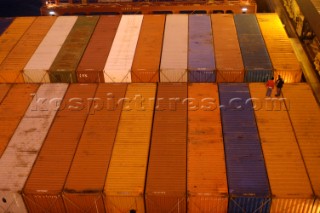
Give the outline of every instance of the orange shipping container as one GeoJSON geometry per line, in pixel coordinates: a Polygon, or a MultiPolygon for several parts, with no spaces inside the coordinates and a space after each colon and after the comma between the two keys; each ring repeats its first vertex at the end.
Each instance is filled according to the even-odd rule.
{"type": "MultiPolygon", "coordinates": [[[[68,89],[62,101],[58,112],[45,140],[41,150],[31,172],[23,190],[24,200],[29,212],[37,213],[42,212],[61,213],[66,212],[62,197],[62,192],[65,182],[68,173],[86,120],[97,86],[96,84],[71,84],[68,89]]],[[[60,100],[56,99],[53,103],[59,104],[60,100]]]]}
{"type": "Polygon", "coordinates": [[[17,82],[23,84],[24,80],[22,73],[22,71],[35,51],[42,40],[45,36],[56,19],[56,17],[52,16],[40,16],[36,18],[36,19],[30,27],[21,38],[17,44],[7,56],[0,66],[0,76],[1,74],[0,82],[13,83],[17,82]]]}
{"type": "Polygon", "coordinates": [[[137,46],[132,67],[132,82],[159,82],[159,70],[161,54],[164,28],[165,22],[165,15],[144,15],[137,46]]]}
{"type": "Polygon", "coordinates": [[[187,83],[162,83],[158,85],[156,112],[154,119],[148,169],[145,194],[146,210],[147,212],[158,213],[166,212],[177,213],[186,212],[186,201],[187,195],[186,188],[187,164],[186,166],[187,149],[187,104],[186,100],[187,96],[187,83]]]}
{"type": "Polygon", "coordinates": [[[1,104],[3,100],[6,96],[11,87],[11,84],[0,84],[0,104],[1,104]]]}
{"type": "Polygon", "coordinates": [[[127,91],[125,96],[126,100],[123,107],[112,155],[104,189],[105,199],[106,211],[110,213],[119,212],[129,212],[134,209],[136,213],[141,213],[145,212],[144,196],[145,182],[152,126],[156,88],[156,84],[143,84],[132,84],[128,85],[127,91]]]}
{"type": "Polygon", "coordinates": [[[188,203],[188,212],[198,213],[205,212],[218,212],[220,213],[227,212],[228,204],[228,191],[223,141],[220,114],[218,88],[216,84],[209,84],[205,83],[201,84],[197,84],[193,83],[188,85],[188,97],[189,101],[188,110],[188,144],[187,163],[188,167],[187,171],[188,203]]]}
{"type": "Polygon", "coordinates": [[[122,101],[117,106],[118,100],[124,98],[127,86],[126,84],[100,84],[97,90],[91,111],[86,122],[74,159],[65,184],[64,189],[63,197],[67,212],[105,212],[105,209],[102,195],[110,159],[117,130],[120,116],[122,109],[122,101]]]}
{"type": "Polygon", "coordinates": [[[272,194],[271,212],[276,213],[282,212],[299,213],[310,213],[314,202],[313,193],[306,169],[295,136],[294,130],[291,125],[288,113],[289,107],[288,109],[283,98],[265,99],[266,88],[264,83],[251,83],[249,85],[251,96],[254,98],[255,114],[260,137],[262,142],[262,147],[272,194]]]}

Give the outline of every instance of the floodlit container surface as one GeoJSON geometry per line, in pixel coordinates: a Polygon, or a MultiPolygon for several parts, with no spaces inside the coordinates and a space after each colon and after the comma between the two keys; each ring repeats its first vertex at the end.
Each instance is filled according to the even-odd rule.
{"type": "Polygon", "coordinates": [[[0,106],[0,158],[4,151],[20,121],[28,107],[31,101],[34,94],[38,90],[38,85],[34,84],[16,84],[12,85],[10,90],[7,94],[5,98],[2,102],[0,106]]]}
{"type": "Polygon", "coordinates": [[[319,213],[320,211],[320,201],[319,197],[317,197],[314,204],[313,208],[312,213],[319,213]]]}
{"type": "Polygon", "coordinates": [[[6,212],[27,212],[21,193],[27,178],[37,157],[39,151],[50,127],[57,111],[56,106],[48,104],[54,98],[63,98],[65,92],[68,86],[67,84],[44,84],[40,86],[29,107],[12,137],[7,147],[0,160],[0,195],[2,199],[0,203],[0,209],[6,212]],[[37,100],[41,100],[39,99],[47,100],[43,102],[37,100]]]}
{"type": "Polygon", "coordinates": [[[143,19],[143,15],[123,15],[121,18],[111,49],[107,60],[104,69],[104,76],[105,82],[131,82],[131,69],[136,48],[139,36],[141,25],[143,19]]]}
{"type": "Polygon", "coordinates": [[[150,151],[145,194],[146,212],[160,213],[161,212],[168,212],[177,213],[186,212],[187,195],[186,188],[187,164],[186,166],[187,131],[187,103],[185,99],[187,98],[187,83],[162,83],[158,85],[156,109],[153,126],[151,146],[150,151]]]}
{"type": "Polygon", "coordinates": [[[2,102],[6,96],[11,87],[12,84],[0,84],[0,106],[2,102]]]}
{"type": "MultiPolygon", "coordinates": [[[[283,90],[283,97],[287,99],[290,105],[289,114],[293,127],[295,131],[297,140],[304,160],[315,195],[319,200],[320,194],[320,172],[319,174],[320,166],[320,143],[319,145],[320,132],[318,131],[320,127],[320,109],[313,95],[311,88],[306,84],[285,84],[283,90]]],[[[316,201],[317,207],[315,205],[314,209],[319,209],[319,201],[316,201]]]]}
{"type": "Polygon", "coordinates": [[[92,36],[84,53],[77,69],[77,78],[78,82],[94,83],[95,82],[105,82],[104,77],[103,69],[107,59],[115,36],[121,17],[122,16],[100,16],[100,18],[92,35],[92,36]]]}
{"type": "Polygon", "coordinates": [[[13,17],[8,17],[4,18],[0,18],[0,37],[4,31],[8,28],[14,19],[13,17]]]}
{"type": "Polygon", "coordinates": [[[238,39],[241,51],[243,62],[245,69],[244,82],[264,82],[273,76],[273,70],[272,66],[266,47],[257,22],[256,18],[254,14],[238,14],[234,16],[234,20],[237,31],[238,39]]]}
{"type": "Polygon", "coordinates": [[[0,65],[6,57],[19,40],[25,32],[28,29],[35,19],[35,17],[16,17],[9,27],[6,30],[1,36],[0,39],[0,47],[1,45],[0,52],[0,65]]]}
{"type": "Polygon", "coordinates": [[[286,83],[299,82],[301,81],[302,71],[300,67],[299,61],[295,55],[293,48],[284,28],[282,23],[277,14],[273,13],[274,14],[256,14],[257,19],[260,26],[261,32],[265,41],[267,49],[269,53],[272,64],[274,68],[275,76],[281,75],[286,83]]]}
{"type": "Polygon", "coordinates": [[[144,196],[147,166],[148,160],[150,142],[154,110],[154,103],[156,92],[156,84],[150,83],[140,84],[129,84],[127,90],[125,97],[127,101],[123,107],[112,155],[104,188],[106,211],[109,212],[130,212],[130,210],[136,210],[137,213],[145,212],[144,196]]]}
{"type": "Polygon", "coordinates": [[[56,19],[56,17],[50,16],[39,16],[28,29],[15,46],[7,56],[0,66],[0,76],[1,74],[0,82],[13,83],[17,82],[22,84],[24,81],[22,73],[23,69],[33,54],[52,25],[56,19]]]}
{"type": "Polygon", "coordinates": [[[311,212],[314,199],[313,198],[313,193],[306,169],[296,140],[294,131],[291,124],[288,111],[283,98],[271,100],[269,99],[264,99],[266,91],[264,83],[249,84],[251,96],[257,98],[255,102],[256,110],[254,111],[261,141],[269,179],[272,196],[271,212],[290,212],[294,213],[311,212]]]}
{"type": "Polygon", "coordinates": [[[61,47],[66,39],[72,28],[77,19],[77,16],[59,16],[56,20],[40,44],[24,68],[23,72],[24,82],[50,82],[50,79],[48,73],[51,66],[61,47]]]}
{"type": "Polygon", "coordinates": [[[62,101],[58,99],[52,103],[57,103],[61,102],[61,105],[52,124],[36,161],[25,185],[23,192],[25,203],[29,212],[66,212],[62,197],[62,192],[78,143],[81,136],[83,127],[87,118],[91,103],[90,99],[94,98],[95,93],[97,86],[96,84],[90,84],[86,85],[82,84],[70,84],[65,96],[62,101]]]}
{"type": "Polygon", "coordinates": [[[188,44],[188,15],[184,14],[174,14],[172,15],[167,15],[166,20],[164,36],[163,45],[160,68],[160,82],[187,82],[187,78],[188,44]]]}
{"type": "Polygon", "coordinates": [[[189,34],[188,43],[188,82],[216,82],[215,63],[213,45],[211,24],[211,20],[209,15],[189,15],[189,27],[188,36],[189,34]]]}
{"type": "Polygon", "coordinates": [[[229,14],[212,14],[211,17],[214,48],[215,53],[216,69],[217,74],[216,79],[217,82],[244,82],[244,67],[240,48],[238,40],[237,33],[234,22],[233,15],[229,14]]]}
{"type": "Polygon", "coordinates": [[[220,97],[223,132],[226,157],[227,174],[230,200],[229,203],[228,212],[269,212],[271,200],[270,195],[268,179],[265,166],[259,137],[249,92],[248,85],[243,83],[224,83],[219,85],[219,95],[220,97]]]}
{"type": "Polygon", "coordinates": [[[159,71],[160,61],[162,46],[163,36],[165,21],[165,15],[144,15],[138,42],[137,47],[134,58],[132,68],[132,73],[131,77],[133,82],[159,82],[159,71]]]}
{"type": "Polygon", "coordinates": [[[99,84],[91,110],[86,122],[74,159],[65,184],[63,196],[67,212],[74,212],[76,213],[80,211],[87,212],[105,212],[105,209],[103,201],[103,190],[110,159],[117,130],[123,102],[119,102],[117,106],[118,100],[124,98],[127,86],[126,84],[99,84]]]}
{"type": "Polygon", "coordinates": [[[227,183],[225,161],[221,122],[220,117],[218,92],[218,88],[216,84],[210,84],[205,83],[201,84],[188,84],[188,97],[190,100],[188,107],[188,136],[187,171],[188,206],[188,212],[227,212],[228,204],[228,188],[227,183]]]}
{"type": "Polygon", "coordinates": [[[78,16],[77,20],[74,25],[59,52],[51,66],[49,71],[50,81],[53,82],[61,82],[72,83],[76,82],[76,70],[79,63],[87,45],[93,32],[97,22],[100,16],[78,16]]]}

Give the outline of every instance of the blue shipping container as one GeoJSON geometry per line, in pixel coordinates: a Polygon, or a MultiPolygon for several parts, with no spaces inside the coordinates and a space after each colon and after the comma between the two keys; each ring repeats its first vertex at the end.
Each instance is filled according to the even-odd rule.
{"type": "Polygon", "coordinates": [[[230,200],[229,205],[228,212],[233,213],[253,212],[266,213],[270,211],[271,197],[269,184],[263,156],[258,132],[254,115],[252,102],[250,96],[248,85],[244,83],[224,83],[219,85],[219,93],[221,108],[221,113],[226,159],[227,174],[230,200]]]}
{"type": "Polygon", "coordinates": [[[12,22],[14,19],[15,18],[0,18],[0,37],[3,33],[8,27],[12,22]]]}
{"type": "Polygon", "coordinates": [[[188,82],[215,82],[216,79],[214,54],[213,45],[211,22],[210,16],[206,15],[189,15],[189,34],[188,57],[188,82]]]}

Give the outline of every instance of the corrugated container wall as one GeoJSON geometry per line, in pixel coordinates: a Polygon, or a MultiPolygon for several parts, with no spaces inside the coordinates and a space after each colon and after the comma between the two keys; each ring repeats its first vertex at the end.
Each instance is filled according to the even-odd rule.
{"type": "Polygon", "coordinates": [[[133,82],[140,82],[144,83],[151,82],[159,82],[159,75],[160,61],[162,46],[163,37],[165,21],[165,15],[144,15],[139,38],[133,62],[132,69],[132,73],[131,77],[133,82]]]}
{"type": "Polygon", "coordinates": [[[6,96],[12,85],[13,84],[0,84],[0,106],[2,102],[6,96]]]}
{"type": "Polygon", "coordinates": [[[198,213],[205,212],[218,212],[220,213],[227,212],[228,206],[228,188],[227,183],[224,150],[219,105],[218,86],[215,84],[206,84],[208,83],[197,84],[193,83],[188,85],[188,97],[189,101],[188,110],[188,124],[187,171],[188,207],[188,212],[198,213]]]}
{"type": "Polygon", "coordinates": [[[187,199],[186,182],[187,171],[186,170],[187,166],[186,162],[187,146],[187,83],[161,83],[158,85],[156,109],[153,126],[151,146],[150,151],[145,194],[146,212],[158,213],[167,212],[177,213],[186,212],[187,199]]]}
{"type": "Polygon", "coordinates": [[[50,82],[59,82],[72,83],[76,82],[76,70],[79,63],[87,45],[95,28],[97,22],[100,16],[78,16],[77,20],[69,34],[51,66],[49,70],[50,82]]]}
{"type": "Polygon", "coordinates": [[[63,197],[67,212],[72,212],[76,213],[80,211],[87,212],[105,212],[105,209],[103,201],[103,190],[107,172],[113,148],[115,138],[118,127],[119,120],[122,109],[122,102],[117,102],[123,98],[124,98],[127,86],[126,84],[99,84],[91,110],[86,122],[77,150],[64,187],[63,197]]]}
{"type": "Polygon", "coordinates": [[[167,15],[166,20],[164,36],[161,59],[160,70],[160,82],[187,82],[188,43],[188,15],[184,14],[174,14],[172,15],[167,15]]]}
{"type": "Polygon", "coordinates": [[[243,83],[223,83],[219,85],[219,92],[221,108],[222,122],[226,159],[227,173],[229,192],[229,203],[228,212],[232,213],[237,212],[258,212],[265,213],[269,212],[271,203],[271,197],[268,180],[258,132],[254,115],[252,103],[249,91],[248,85],[243,83]]]}
{"type": "Polygon", "coordinates": [[[282,23],[277,14],[256,14],[257,19],[260,26],[261,32],[265,41],[268,52],[274,69],[274,75],[276,79],[280,74],[286,83],[296,83],[301,81],[302,73],[299,62],[294,52],[293,48],[284,28],[282,23]]]}
{"type": "Polygon", "coordinates": [[[115,36],[121,17],[122,16],[100,16],[100,18],[93,33],[91,38],[85,51],[80,62],[76,72],[77,74],[77,78],[78,82],[86,83],[105,82],[104,77],[103,69],[107,59],[115,36]]]}
{"type": "Polygon", "coordinates": [[[63,44],[77,19],[77,16],[59,16],[56,20],[32,56],[24,68],[23,72],[24,82],[50,82],[49,74],[48,72],[60,49],[63,44]]]}
{"type": "Polygon", "coordinates": [[[14,19],[13,17],[9,17],[3,18],[0,17],[0,37],[4,31],[8,28],[14,19]]]}
{"type": "Polygon", "coordinates": [[[62,99],[68,86],[67,84],[42,84],[39,88],[32,101],[29,107],[16,130],[0,160],[0,197],[2,198],[2,202],[0,202],[0,210],[6,212],[18,212],[20,213],[27,212],[21,193],[44,140],[55,116],[57,109],[55,105],[50,104],[50,100],[57,98],[62,99]]]}
{"type": "Polygon", "coordinates": [[[216,72],[212,34],[211,24],[211,20],[209,15],[189,15],[188,40],[188,82],[216,82],[216,72]]]}
{"type": "Polygon", "coordinates": [[[313,193],[306,169],[296,140],[294,131],[292,127],[288,113],[289,108],[286,107],[285,100],[281,98],[277,99],[265,99],[266,88],[264,83],[253,83],[249,85],[251,96],[255,98],[254,103],[256,107],[254,111],[258,128],[267,169],[272,195],[271,212],[310,213],[314,202],[313,193]]]}
{"type": "Polygon", "coordinates": [[[32,24],[4,60],[0,66],[0,73],[1,77],[0,82],[13,83],[17,82],[18,83],[23,83],[24,81],[23,77],[22,72],[25,66],[45,36],[56,19],[56,17],[50,16],[38,16],[32,24]]]}
{"type": "Polygon", "coordinates": [[[0,121],[1,119],[0,126],[0,158],[4,151],[20,121],[32,100],[33,95],[38,90],[38,85],[34,84],[16,84],[11,86],[11,88],[2,102],[0,106],[0,121]]]}
{"type": "Polygon", "coordinates": [[[312,91],[309,85],[304,83],[302,84],[285,84],[282,90],[284,98],[288,99],[290,109],[288,111],[293,127],[295,131],[297,140],[310,178],[312,187],[316,196],[316,201],[313,208],[313,212],[320,212],[319,198],[320,200],[320,163],[320,142],[319,144],[320,132],[318,131],[320,128],[320,108],[316,101],[312,91]]]}
{"type": "Polygon", "coordinates": [[[244,67],[240,48],[233,16],[232,14],[212,14],[211,16],[213,37],[214,43],[215,58],[216,64],[216,82],[244,82],[244,67]]]}
{"type": "Polygon", "coordinates": [[[105,82],[131,82],[131,69],[136,48],[139,36],[141,26],[143,18],[143,15],[123,15],[121,18],[109,55],[104,68],[104,76],[105,82]]]}
{"type": "Polygon", "coordinates": [[[53,104],[61,104],[53,122],[37,159],[35,163],[23,190],[24,200],[28,210],[30,213],[47,212],[57,212],[61,213],[66,212],[62,197],[62,192],[78,143],[82,133],[83,128],[89,112],[92,101],[91,101],[94,97],[97,86],[96,84],[70,84],[66,94],[63,99],[54,99],[53,104]]]}
{"type": "Polygon", "coordinates": [[[104,189],[106,211],[111,213],[124,212],[130,212],[133,210],[138,213],[144,213],[145,211],[144,195],[148,158],[153,119],[156,90],[156,84],[152,83],[138,83],[128,85],[127,91],[125,97],[127,101],[124,103],[112,155],[104,189]]]}
{"type": "Polygon", "coordinates": [[[245,69],[245,73],[244,82],[265,82],[271,77],[273,77],[273,69],[263,38],[260,31],[258,23],[254,14],[235,14],[234,19],[236,28],[243,61],[245,69]]]}

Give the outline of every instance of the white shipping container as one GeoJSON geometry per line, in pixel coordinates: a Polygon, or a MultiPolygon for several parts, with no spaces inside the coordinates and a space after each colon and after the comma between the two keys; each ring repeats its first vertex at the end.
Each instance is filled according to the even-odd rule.
{"type": "Polygon", "coordinates": [[[173,14],[171,15],[167,15],[165,29],[161,61],[160,70],[160,82],[187,82],[187,70],[188,48],[188,14],[173,14]]]}
{"type": "Polygon", "coordinates": [[[53,25],[50,29],[45,37],[40,44],[37,49],[28,62],[24,69],[23,74],[25,82],[32,82],[36,83],[47,82],[51,82],[48,75],[48,71],[57,55],[61,47],[65,41],[77,19],[77,16],[59,16],[53,25]]]}
{"type": "Polygon", "coordinates": [[[131,82],[131,69],[135,52],[136,47],[140,32],[140,30],[143,18],[143,15],[123,15],[119,24],[109,55],[104,68],[104,74],[105,82],[131,82]]]}
{"type": "Polygon", "coordinates": [[[59,103],[63,98],[69,84],[42,84],[39,88],[32,101],[29,107],[16,130],[0,160],[0,196],[1,200],[0,205],[0,212],[13,212],[22,213],[27,212],[21,193],[44,140],[54,119],[59,103]]]}

